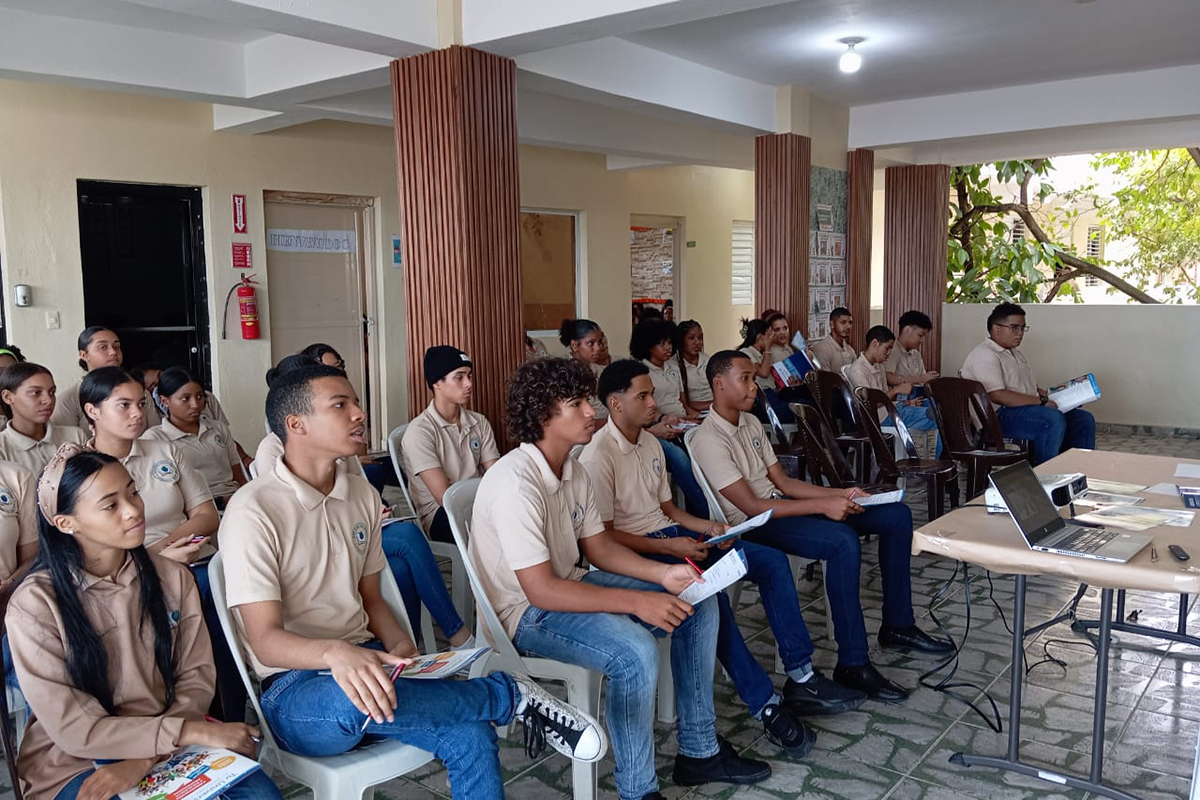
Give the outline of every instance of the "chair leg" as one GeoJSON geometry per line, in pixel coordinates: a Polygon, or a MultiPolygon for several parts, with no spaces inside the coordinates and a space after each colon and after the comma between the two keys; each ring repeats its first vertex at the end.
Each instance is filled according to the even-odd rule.
{"type": "MultiPolygon", "coordinates": [[[[579,681],[567,680],[568,702],[586,711],[596,719],[600,718],[600,695],[602,675],[593,671],[588,671],[586,677],[579,681]]],[[[598,764],[572,761],[572,784],[574,800],[595,800],[598,794],[598,764]]]]}
{"type": "Polygon", "coordinates": [[[421,608],[421,627],[422,645],[421,645],[423,653],[434,653],[438,650],[432,618],[427,608],[422,603],[421,608]]]}

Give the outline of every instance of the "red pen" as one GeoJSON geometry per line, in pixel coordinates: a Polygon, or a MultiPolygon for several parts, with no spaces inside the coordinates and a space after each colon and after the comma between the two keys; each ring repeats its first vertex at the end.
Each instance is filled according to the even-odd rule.
{"type": "MultiPolygon", "coordinates": [[[[221,721],[207,714],[203,716],[205,721],[211,723],[222,724],[221,721]]],[[[257,744],[260,744],[262,740],[261,737],[251,736],[251,740],[257,744]]]]}
{"type": "Polygon", "coordinates": [[[694,569],[695,569],[698,574],[702,576],[704,572],[698,567],[694,561],[688,557],[685,557],[685,561],[694,569]]]}

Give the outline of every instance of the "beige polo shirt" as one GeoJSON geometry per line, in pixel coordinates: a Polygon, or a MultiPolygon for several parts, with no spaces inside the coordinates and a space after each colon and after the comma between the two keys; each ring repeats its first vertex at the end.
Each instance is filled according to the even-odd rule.
{"type": "MultiPolygon", "coordinates": [[[[277,435],[271,432],[262,439],[257,447],[253,461],[255,472],[260,476],[271,472],[284,453],[284,445],[277,435]]],[[[365,477],[365,473],[360,460],[356,457],[347,459],[339,459],[339,464],[343,465],[350,473],[365,477]]]]}
{"type": "MultiPolygon", "coordinates": [[[[740,352],[748,356],[756,368],[763,360],[763,354],[753,346],[748,346],[740,349],[740,352]]],[[[754,378],[756,384],[765,391],[769,390],[773,391],[777,388],[772,374],[762,378],[756,374],[754,378]]]]}
{"type": "Polygon", "coordinates": [[[707,378],[706,370],[710,359],[708,354],[701,352],[698,357],[698,362],[694,365],[684,359],[684,364],[687,382],[686,387],[687,398],[690,403],[700,403],[711,402],[713,398],[712,390],[707,378]]]}
{"type": "Polygon", "coordinates": [[[864,386],[886,392],[888,391],[885,368],[883,364],[871,364],[864,352],[856,358],[847,371],[846,377],[854,387],[864,386]]]}
{"type": "Polygon", "coordinates": [[[176,444],[162,441],[139,439],[133,442],[130,453],[122,462],[133,479],[145,506],[146,528],[145,546],[149,546],[172,534],[187,521],[187,512],[213,499],[203,475],[192,467],[176,444]]]}
{"type": "MultiPolygon", "coordinates": [[[[592,407],[596,414],[596,419],[602,422],[608,418],[609,414],[607,407],[601,402],[597,394],[591,394],[588,399],[589,403],[592,407]]],[[[597,380],[603,371],[604,367],[594,363],[587,364],[593,372],[597,380]]]]}
{"type": "Polygon", "coordinates": [[[143,439],[172,443],[183,453],[189,465],[202,475],[213,497],[228,496],[239,488],[231,472],[240,462],[231,432],[226,424],[201,416],[199,423],[199,433],[194,435],[183,431],[165,418],[161,424],[143,434],[143,439]]]}
{"type": "MultiPolygon", "coordinates": [[[[55,425],[64,427],[71,426],[77,427],[86,432],[91,430],[90,422],[83,410],[79,398],[80,379],[64,390],[57,393],[56,400],[56,406],[50,421],[55,425]]],[[[144,403],[143,407],[146,430],[158,425],[163,420],[150,392],[147,389],[144,393],[144,403]]]]}
{"type": "Polygon", "coordinates": [[[38,540],[35,478],[31,472],[23,467],[7,461],[0,461],[0,582],[8,580],[18,567],[18,548],[25,545],[37,544],[38,540]]]}
{"type": "Polygon", "coordinates": [[[338,469],[332,491],[326,496],[290,472],[281,458],[269,473],[262,474],[233,496],[221,521],[220,536],[228,606],[233,612],[243,652],[260,680],[287,669],[263,665],[248,646],[237,607],[248,603],[280,601],[285,630],[310,639],[337,639],[356,644],[375,638],[368,629],[368,618],[358,588],[359,581],[388,567],[381,546],[381,508],[378,495],[365,478],[338,469]]]}
{"type": "Polygon", "coordinates": [[[530,604],[516,575],[516,571],[549,562],[555,576],[561,579],[578,580],[588,571],[581,567],[578,540],[601,533],[604,529],[586,471],[573,459],[568,458],[563,466],[561,479],[557,477],[538,448],[526,443],[506,454],[484,474],[475,499],[468,555],[500,620],[510,635],[514,635],[521,617],[530,604]]]}
{"type": "Polygon", "coordinates": [[[667,414],[683,417],[686,413],[681,398],[683,389],[678,364],[675,359],[668,359],[662,367],[655,366],[650,360],[646,359],[641,362],[648,367],[651,380],[654,390],[653,394],[660,414],[667,414]]]}
{"type": "Polygon", "coordinates": [[[427,530],[439,506],[420,475],[430,469],[441,467],[451,485],[458,481],[482,476],[484,463],[499,459],[499,452],[491,426],[484,416],[464,408],[460,412],[459,424],[454,424],[442,418],[431,401],[428,407],[409,424],[401,443],[404,467],[410,478],[409,485],[416,511],[427,530]]]}
{"type": "Polygon", "coordinates": [[[923,358],[919,349],[906,350],[897,340],[888,358],[884,364],[886,372],[890,372],[902,378],[912,378],[923,376],[927,371],[924,365],[923,358]]]}
{"type": "Polygon", "coordinates": [[[1007,349],[1000,346],[988,337],[973,349],[965,359],[961,372],[962,377],[980,382],[987,392],[1006,389],[1029,395],[1038,395],[1037,386],[1032,367],[1021,352],[1017,349],[1007,349]]]}
{"type": "Polygon", "coordinates": [[[74,776],[94,767],[94,759],[147,758],[168,754],[177,749],[184,721],[202,720],[213,698],[215,677],[210,642],[195,581],[186,566],[151,554],[163,592],[175,642],[176,673],[175,698],[170,708],[165,707],[166,688],[155,663],[153,627],[141,620],[140,582],[131,556],[112,578],[86,574],[81,592],[84,611],[93,628],[99,632],[106,652],[116,716],[109,716],[95,698],[75,688],[66,671],[66,632],[49,574],[42,569],[29,575],[14,594],[6,617],[8,637],[21,688],[31,711],[17,759],[22,789],[28,800],[49,800],[74,776]]]}
{"type": "Polygon", "coordinates": [[[0,459],[21,465],[35,475],[39,474],[61,445],[67,443],[83,444],[89,437],[79,428],[72,426],[58,426],[48,422],[45,435],[41,440],[35,440],[21,433],[10,425],[0,432],[0,459]]]}
{"type": "Polygon", "coordinates": [[[857,355],[855,350],[848,343],[840,344],[830,335],[812,344],[812,353],[820,363],[820,368],[827,371],[840,372],[841,368],[853,363],[857,355]]]}
{"type": "Polygon", "coordinates": [[[783,497],[768,477],[767,469],[778,461],[776,455],[761,423],[751,414],[742,412],[736,427],[715,412],[708,415],[693,437],[690,447],[690,456],[697,463],[717,496],[721,508],[729,524],[738,524],[748,519],[747,515],[729,501],[720,491],[742,479],[746,480],[752,492],[761,499],[783,497]]]}
{"type": "Polygon", "coordinates": [[[645,430],[641,430],[636,443],[631,443],[611,419],[585,447],[579,459],[589,476],[601,522],[612,522],[615,529],[639,536],[663,529],[675,524],[661,509],[662,503],[672,500],[662,447],[657,438],[645,430]]]}

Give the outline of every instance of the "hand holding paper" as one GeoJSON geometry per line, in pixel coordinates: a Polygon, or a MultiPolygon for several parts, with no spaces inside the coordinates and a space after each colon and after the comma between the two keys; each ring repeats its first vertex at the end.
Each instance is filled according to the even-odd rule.
{"type": "Polygon", "coordinates": [[[768,510],[737,525],[729,528],[723,535],[705,540],[704,544],[713,545],[718,545],[735,538],[739,537],[749,531],[766,524],[773,515],[774,509],[768,509],[768,510]]]}
{"type": "Polygon", "coordinates": [[[724,589],[735,581],[745,576],[747,569],[745,560],[740,551],[732,550],[703,573],[704,583],[694,583],[678,595],[680,599],[690,604],[694,605],[724,589]]]}
{"type": "Polygon", "coordinates": [[[861,506],[866,507],[898,502],[902,502],[904,493],[903,490],[894,490],[896,491],[882,492],[874,494],[859,495],[849,498],[855,503],[861,506]]]}

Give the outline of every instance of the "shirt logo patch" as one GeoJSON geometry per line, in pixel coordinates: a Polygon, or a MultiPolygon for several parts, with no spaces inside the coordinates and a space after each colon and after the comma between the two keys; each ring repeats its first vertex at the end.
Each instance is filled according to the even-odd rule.
{"type": "Polygon", "coordinates": [[[6,487],[0,485],[0,514],[9,515],[16,515],[16,507],[14,494],[6,487]]]}
{"type": "Polygon", "coordinates": [[[170,627],[177,628],[181,618],[181,613],[179,609],[174,609],[170,611],[168,616],[170,627]]]}
{"type": "Polygon", "coordinates": [[[580,503],[576,503],[571,514],[572,524],[575,530],[578,530],[581,526],[583,521],[584,513],[583,507],[580,503]]]}
{"type": "Polygon", "coordinates": [[[352,532],[353,543],[356,549],[360,551],[365,550],[367,538],[367,528],[364,522],[356,522],[353,527],[352,532]]]}
{"type": "Polygon", "coordinates": [[[179,478],[178,468],[174,461],[163,459],[154,463],[151,471],[154,478],[163,482],[172,484],[177,482],[179,478]]]}
{"type": "Polygon", "coordinates": [[[222,434],[215,434],[214,437],[215,442],[220,446],[224,446],[225,444],[222,434]]]}
{"type": "Polygon", "coordinates": [[[662,474],[662,466],[659,458],[654,458],[652,462],[652,469],[655,475],[658,476],[662,474]]]}
{"type": "Polygon", "coordinates": [[[472,437],[469,441],[470,448],[473,452],[477,452],[480,450],[481,444],[478,438],[472,437]]]}
{"type": "Polygon", "coordinates": [[[752,442],[755,449],[761,449],[761,439],[756,436],[752,438],[752,442]]]}

